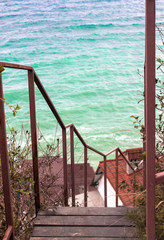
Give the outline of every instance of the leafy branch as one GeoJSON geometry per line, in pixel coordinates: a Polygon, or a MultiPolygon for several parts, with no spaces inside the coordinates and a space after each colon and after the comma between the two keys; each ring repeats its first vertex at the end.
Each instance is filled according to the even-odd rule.
{"type": "Polygon", "coordinates": [[[21,109],[21,108],[18,104],[15,106],[11,105],[7,102],[5,98],[2,99],[1,97],[0,100],[1,100],[8,106],[12,113],[15,118],[17,111],[21,109]]]}

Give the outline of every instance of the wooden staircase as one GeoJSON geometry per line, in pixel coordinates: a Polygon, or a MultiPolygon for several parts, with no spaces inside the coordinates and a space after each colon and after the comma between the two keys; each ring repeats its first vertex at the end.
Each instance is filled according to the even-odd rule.
{"type": "Polygon", "coordinates": [[[88,207],[84,208],[84,207],[58,207],[56,210],[40,211],[39,212],[36,219],[34,225],[34,229],[30,240],[71,240],[83,239],[88,240],[107,240],[105,239],[114,240],[119,240],[124,239],[130,240],[140,239],[135,236],[135,226],[131,222],[127,220],[125,216],[126,212],[131,210],[133,208],[124,207],[112,208],[96,207],[98,208],[88,207]]]}

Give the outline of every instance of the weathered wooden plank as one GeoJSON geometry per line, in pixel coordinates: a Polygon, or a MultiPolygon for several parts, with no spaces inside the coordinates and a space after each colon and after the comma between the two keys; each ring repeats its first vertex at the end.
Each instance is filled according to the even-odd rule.
{"type": "Polygon", "coordinates": [[[70,225],[77,226],[119,226],[135,226],[131,222],[126,219],[126,217],[122,216],[45,216],[38,216],[35,221],[35,226],[42,225],[53,226],[51,225],[59,226],[63,225],[65,226],[67,225],[72,226],[70,225]]]}
{"type": "Polygon", "coordinates": [[[80,226],[76,227],[72,227],[68,226],[62,227],[56,226],[58,227],[52,226],[37,227],[37,225],[34,229],[32,236],[35,237],[81,237],[95,237],[99,238],[102,237],[117,238],[121,237],[122,240],[125,237],[133,237],[134,235],[135,228],[129,227],[82,227],[80,226]]]}
{"type": "Polygon", "coordinates": [[[72,238],[68,237],[31,237],[30,240],[84,240],[82,239],[89,240],[139,240],[139,238],[130,237],[120,238],[108,238],[110,237],[103,238],[105,237],[91,238],[92,237],[89,238],[85,237],[87,238],[81,237],[72,237],[74,238],[70,237],[72,238]]]}
{"type": "Polygon", "coordinates": [[[127,211],[131,211],[134,209],[131,207],[123,207],[113,208],[95,207],[97,208],[91,207],[86,207],[88,208],[82,207],[75,207],[73,208],[69,207],[59,207],[55,209],[51,209],[47,211],[39,211],[38,215],[41,216],[47,216],[64,215],[69,215],[67,216],[74,215],[86,215],[91,216],[89,215],[104,216],[110,216],[114,215],[117,216],[125,215],[127,211]]]}

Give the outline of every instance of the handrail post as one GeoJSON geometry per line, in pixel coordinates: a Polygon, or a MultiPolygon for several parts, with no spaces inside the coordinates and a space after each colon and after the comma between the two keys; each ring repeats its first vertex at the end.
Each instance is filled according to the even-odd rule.
{"type": "Polygon", "coordinates": [[[64,183],[64,202],[65,206],[68,206],[68,194],[67,179],[67,148],[66,133],[66,128],[63,128],[62,131],[63,148],[63,167],[64,183]]]}
{"type": "Polygon", "coordinates": [[[133,170],[133,171],[133,204],[135,207],[135,199],[136,185],[136,178],[135,175],[136,177],[135,170],[133,170]]]}
{"type": "Polygon", "coordinates": [[[72,206],[75,207],[75,181],[74,166],[74,126],[71,126],[70,129],[70,146],[71,150],[70,148],[71,152],[71,172],[72,188],[72,206]]]}
{"type": "Polygon", "coordinates": [[[104,156],[104,206],[107,207],[107,171],[106,160],[106,156],[104,156]]]}
{"type": "MultiPolygon", "coordinates": [[[[1,163],[2,173],[3,191],[4,195],[5,211],[7,226],[13,226],[13,216],[12,207],[11,188],[10,183],[9,166],[9,162],[8,151],[7,142],[6,129],[5,116],[5,112],[3,98],[3,90],[2,79],[2,75],[0,72],[0,151],[1,163]]],[[[9,239],[13,240],[14,238],[14,234],[13,231],[9,239]]]]}
{"type": "Polygon", "coordinates": [[[57,156],[61,155],[59,153],[59,139],[57,139],[57,156]]]}
{"type": "Polygon", "coordinates": [[[3,235],[3,240],[13,240],[14,239],[13,236],[13,226],[9,225],[7,228],[7,229],[4,236],[3,235]]]}
{"type": "Polygon", "coordinates": [[[146,52],[146,67],[145,71],[146,79],[146,230],[147,240],[155,240],[155,4],[156,0],[146,0],[146,16],[145,20],[146,30],[145,42],[146,52]]]}
{"type": "Polygon", "coordinates": [[[84,206],[87,207],[87,148],[88,147],[84,146],[84,206]]]}
{"type": "Polygon", "coordinates": [[[116,207],[118,207],[118,150],[116,150],[116,157],[115,155],[116,159],[116,207]]]}
{"type": "Polygon", "coordinates": [[[28,78],[29,96],[30,114],[31,135],[32,147],[32,153],[33,167],[34,185],[35,199],[36,215],[40,208],[40,195],[39,182],[39,178],[38,159],[38,153],[37,138],[37,134],[36,119],[35,96],[34,77],[34,71],[32,70],[28,70],[28,78]]]}
{"type": "MultiPolygon", "coordinates": [[[[146,189],[146,159],[144,155],[143,158],[143,188],[146,189]]],[[[144,125],[142,128],[143,134],[143,152],[145,155],[146,151],[146,133],[144,125]]]]}
{"type": "MultiPolygon", "coordinates": [[[[146,121],[147,123],[146,118],[146,104],[147,106],[146,101],[146,61],[144,64],[144,125],[142,129],[143,129],[143,153],[146,153],[146,121]]],[[[146,189],[146,155],[143,160],[143,188],[146,189]]],[[[145,50],[145,54],[146,56],[146,52],[145,50]]]]}

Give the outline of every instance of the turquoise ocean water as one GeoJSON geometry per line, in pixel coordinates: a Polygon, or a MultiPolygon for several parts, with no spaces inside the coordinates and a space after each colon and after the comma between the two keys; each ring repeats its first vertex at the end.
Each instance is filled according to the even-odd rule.
{"type": "MultiPolygon", "coordinates": [[[[139,91],[143,91],[143,79],[136,73],[139,68],[143,73],[144,55],[144,17],[145,5],[144,0],[62,0],[58,1],[54,0],[0,0],[0,61],[12,62],[33,66],[36,71],[63,120],[65,124],[74,123],[79,131],[87,142],[87,143],[101,151],[106,152],[119,145],[122,149],[141,146],[142,144],[139,133],[135,132],[131,115],[143,115],[143,105],[136,104],[141,97],[139,91]]],[[[5,97],[10,104],[19,104],[21,109],[16,118],[12,117],[8,109],[6,109],[8,118],[10,125],[14,126],[18,129],[23,121],[25,128],[29,127],[29,114],[27,84],[27,72],[7,69],[3,74],[5,97]]],[[[51,139],[54,135],[56,124],[53,117],[40,94],[36,90],[36,99],[38,123],[41,129],[45,134],[47,139],[51,139]]],[[[157,0],[157,22],[164,22],[164,7],[163,0],[157,0]]]]}

